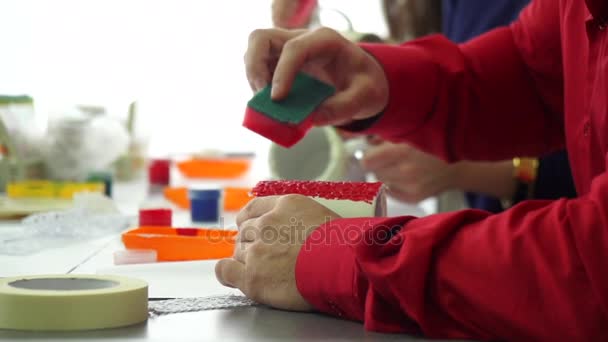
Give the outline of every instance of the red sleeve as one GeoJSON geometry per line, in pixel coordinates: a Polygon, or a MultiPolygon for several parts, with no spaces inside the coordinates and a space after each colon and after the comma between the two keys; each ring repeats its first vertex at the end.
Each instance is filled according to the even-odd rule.
{"type": "Polygon", "coordinates": [[[468,159],[473,160],[503,160],[519,155],[540,155],[562,147],[564,143],[563,120],[563,88],[560,47],[558,1],[537,1],[525,10],[520,20],[511,27],[498,29],[462,45],[457,45],[440,36],[432,36],[399,46],[362,44],[363,48],[376,58],[384,68],[389,82],[389,103],[382,117],[364,133],[380,135],[394,142],[408,141],[422,149],[450,160],[468,159]]]}
{"type": "Polygon", "coordinates": [[[299,255],[296,266],[297,286],[304,298],[322,312],[364,322],[366,329],[388,332],[422,333],[431,338],[465,338],[519,341],[587,341],[608,339],[608,275],[606,268],[608,250],[608,172],[594,179],[591,192],[587,196],[572,200],[546,201],[527,201],[499,215],[473,210],[435,215],[418,219],[407,217],[383,219],[346,219],[333,221],[319,228],[308,238],[299,255]]]}
{"type": "MultiPolygon", "coordinates": [[[[299,255],[296,266],[297,288],[309,302],[322,312],[364,322],[366,329],[389,332],[423,333],[429,337],[524,341],[589,341],[608,340],[608,275],[606,268],[608,254],[608,176],[607,172],[595,178],[588,194],[577,199],[553,201],[528,201],[500,214],[492,215],[483,211],[469,210],[420,218],[358,219],[336,220],[319,228],[308,238],[299,255]]],[[[561,2],[553,0],[535,0],[512,28],[497,30],[469,44],[457,46],[435,37],[397,48],[375,47],[368,48],[387,70],[391,87],[390,102],[385,115],[369,130],[397,140],[411,140],[447,157],[503,158],[511,154],[536,154],[562,144],[561,119],[562,83],[558,71],[559,43],[555,42],[557,7],[561,2]]]]}

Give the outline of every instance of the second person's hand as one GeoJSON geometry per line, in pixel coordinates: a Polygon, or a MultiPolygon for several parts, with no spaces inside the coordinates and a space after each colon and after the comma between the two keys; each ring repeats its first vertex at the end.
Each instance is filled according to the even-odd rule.
{"type": "Polygon", "coordinates": [[[456,164],[449,164],[433,156],[406,144],[395,144],[388,142],[376,142],[366,153],[362,161],[363,167],[368,171],[374,173],[377,178],[388,186],[389,192],[392,196],[399,200],[410,203],[416,203],[429,197],[437,195],[456,186],[458,176],[456,164]]]}
{"type": "Polygon", "coordinates": [[[388,104],[388,82],[382,68],[376,60],[357,45],[349,41],[333,30],[326,28],[322,28],[312,31],[290,31],[278,29],[256,30],[249,36],[249,44],[245,59],[247,77],[253,90],[258,91],[272,82],[272,100],[280,100],[287,96],[298,71],[302,71],[333,85],[336,89],[336,93],[325,101],[317,110],[318,115],[312,119],[316,125],[339,125],[348,123],[354,120],[369,118],[381,112],[388,104]]]}

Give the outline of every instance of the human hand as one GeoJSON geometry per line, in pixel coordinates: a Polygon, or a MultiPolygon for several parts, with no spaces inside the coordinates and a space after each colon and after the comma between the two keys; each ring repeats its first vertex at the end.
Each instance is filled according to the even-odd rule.
{"type": "Polygon", "coordinates": [[[317,125],[342,125],[358,119],[364,119],[380,113],[388,104],[388,82],[382,68],[376,60],[357,45],[349,41],[337,32],[327,28],[321,28],[314,31],[289,31],[277,29],[257,30],[250,35],[248,48],[245,58],[247,77],[253,90],[257,92],[272,82],[272,100],[280,100],[287,96],[298,71],[303,71],[334,86],[337,92],[321,104],[313,121],[317,125]]]}
{"type": "Polygon", "coordinates": [[[429,154],[423,152],[407,144],[395,144],[387,142],[381,142],[374,145],[368,149],[362,161],[363,169],[374,173],[378,179],[387,185],[389,194],[398,199],[406,202],[415,203],[440,193],[453,187],[455,183],[456,173],[455,167],[429,154]]]}
{"type": "Polygon", "coordinates": [[[295,271],[297,257],[303,244],[310,233],[323,224],[340,217],[332,211],[311,199],[300,195],[287,195],[255,198],[236,216],[239,233],[233,258],[220,260],[215,269],[217,279],[224,285],[240,289],[248,297],[257,302],[281,309],[297,311],[310,311],[314,308],[302,297],[296,286],[295,271]]]}
{"type": "Polygon", "coordinates": [[[274,26],[280,28],[288,28],[288,22],[290,18],[294,15],[298,5],[298,0],[273,0],[272,5],[272,18],[274,26]]]}

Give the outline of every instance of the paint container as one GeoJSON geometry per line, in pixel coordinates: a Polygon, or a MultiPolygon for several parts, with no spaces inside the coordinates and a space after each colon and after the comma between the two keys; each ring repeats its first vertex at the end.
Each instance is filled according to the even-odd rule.
{"type": "Polygon", "coordinates": [[[113,177],[111,173],[102,171],[98,171],[100,172],[91,172],[87,178],[87,182],[99,182],[104,184],[104,192],[106,196],[111,197],[112,197],[112,191],[113,177]]]}
{"type": "Polygon", "coordinates": [[[114,261],[114,265],[144,264],[145,263],[153,263],[158,262],[157,251],[153,250],[136,250],[128,249],[126,250],[121,250],[115,251],[113,257],[114,261]]]}
{"type": "Polygon", "coordinates": [[[219,222],[221,210],[221,190],[217,189],[193,189],[189,190],[189,194],[191,214],[191,218],[192,222],[211,223],[219,222]]]}
{"type": "Polygon", "coordinates": [[[162,193],[163,188],[169,185],[170,181],[170,173],[171,161],[168,159],[156,159],[151,161],[148,170],[148,176],[150,188],[150,193],[155,193],[159,192],[162,193]]]}
{"type": "Polygon", "coordinates": [[[172,227],[172,211],[169,209],[141,209],[139,212],[139,226],[161,226],[172,227]]]}

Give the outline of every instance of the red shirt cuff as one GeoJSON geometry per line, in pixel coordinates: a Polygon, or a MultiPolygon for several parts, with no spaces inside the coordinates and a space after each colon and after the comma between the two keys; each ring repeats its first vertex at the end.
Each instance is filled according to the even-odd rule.
{"type": "Polygon", "coordinates": [[[368,281],[359,271],[356,258],[356,247],[366,243],[379,243],[375,240],[386,238],[388,234],[373,235],[374,227],[385,226],[389,229],[402,226],[404,218],[356,218],[354,219],[341,219],[335,220],[318,228],[308,237],[297,258],[295,271],[297,288],[306,301],[319,311],[343,318],[354,320],[363,321],[364,317],[365,298],[368,290],[368,281]]]}

